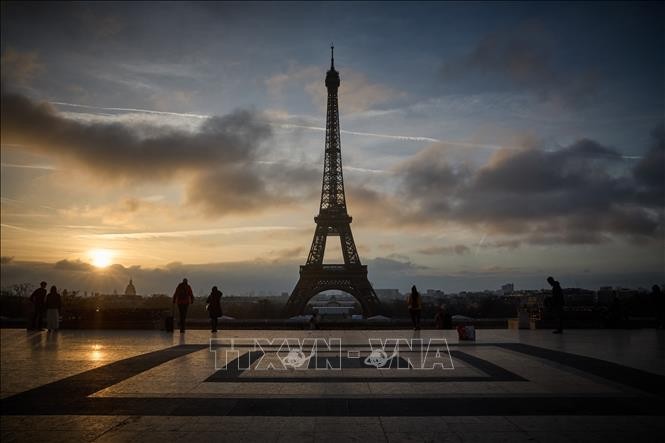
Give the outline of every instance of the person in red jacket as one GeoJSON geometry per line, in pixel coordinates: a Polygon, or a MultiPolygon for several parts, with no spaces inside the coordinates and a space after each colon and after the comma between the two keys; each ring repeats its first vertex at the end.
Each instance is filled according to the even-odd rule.
{"type": "Polygon", "coordinates": [[[188,283],[187,279],[185,277],[182,282],[178,285],[173,296],[173,303],[178,305],[179,312],[180,332],[183,333],[185,332],[185,324],[187,312],[189,305],[193,303],[194,299],[192,290],[188,283]]]}

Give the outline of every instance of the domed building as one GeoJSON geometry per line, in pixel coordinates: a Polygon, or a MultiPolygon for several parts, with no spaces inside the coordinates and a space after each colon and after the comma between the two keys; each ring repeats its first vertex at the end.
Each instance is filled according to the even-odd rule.
{"type": "Polygon", "coordinates": [[[136,296],[136,290],[133,284],[132,279],[130,279],[129,283],[126,288],[125,290],[124,295],[131,296],[136,296]]]}

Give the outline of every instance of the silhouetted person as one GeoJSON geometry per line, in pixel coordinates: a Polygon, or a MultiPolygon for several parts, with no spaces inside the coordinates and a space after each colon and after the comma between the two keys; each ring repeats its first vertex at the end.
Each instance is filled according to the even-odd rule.
{"type": "Polygon", "coordinates": [[[29,330],[43,330],[42,325],[43,318],[45,306],[45,301],[47,293],[46,288],[48,282],[42,281],[39,288],[36,289],[31,295],[29,299],[33,306],[33,310],[31,318],[30,326],[29,330]]]}
{"type": "Polygon", "coordinates": [[[654,305],[656,313],[656,327],[660,329],[665,328],[665,295],[663,294],[659,285],[652,285],[652,296],[654,301],[654,305]]]}
{"type": "Polygon", "coordinates": [[[552,296],[550,305],[553,311],[557,318],[558,322],[558,329],[554,330],[553,333],[558,334],[563,333],[564,309],[564,299],[562,289],[559,282],[555,280],[551,276],[547,278],[547,282],[551,285],[552,289],[552,296]]]}
{"type": "Polygon", "coordinates": [[[222,317],[221,298],[224,293],[218,290],[217,286],[214,286],[211,291],[211,292],[206,301],[208,307],[208,311],[211,321],[211,332],[217,332],[218,322],[218,317],[222,317]]]}
{"type": "Polygon", "coordinates": [[[46,307],[47,327],[48,331],[57,331],[59,328],[59,320],[61,305],[61,297],[57,290],[56,286],[52,286],[49,292],[46,297],[46,307]]]}
{"type": "Polygon", "coordinates": [[[411,317],[414,328],[414,330],[420,330],[420,319],[422,306],[421,301],[421,297],[417,290],[415,285],[411,288],[411,293],[407,299],[407,303],[411,317]]]}
{"type": "Polygon", "coordinates": [[[187,279],[185,277],[182,282],[178,285],[175,291],[173,298],[173,303],[177,305],[179,310],[180,332],[183,333],[185,332],[185,325],[187,312],[189,305],[193,303],[194,299],[192,290],[188,283],[187,279]]]}
{"type": "Polygon", "coordinates": [[[452,318],[448,310],[445,305],[442,304],[438,306],[437,311],[435,315],[435,325],[437,329],[452,329],[452,318]]]}
{"type": "Polygon", "coordinates": [[[319,314],[318,312],[314,312],[311,317],[309,321],[309,325],[311,330],[318,330],[319,328],[319,314]]]}

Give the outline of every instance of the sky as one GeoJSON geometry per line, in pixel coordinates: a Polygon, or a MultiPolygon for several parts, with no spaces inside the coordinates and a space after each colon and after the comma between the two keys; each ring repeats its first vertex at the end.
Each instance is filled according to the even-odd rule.
{"type": "MultiPolygon", "coordinates": [[[[2,100],[1,153],[1,224],[2,286],[41,280],[80,291],[121,292],[132,277],[139,293],[171,292],[181,278],[188,276],[196,293],[205,294],[213,284],[234,293],[290,293],[310,248],[318,209],[323,165],[326,91],[324,81],[334,41],[335,65],[341,76],[339,95],[342,152],[347,201],[355,241],[374,287],[406,290],[412,286],[450,291],[493,289],[512,281],[518,289],[546,287],[545,277],[553,274],[565,287],[642,286],[665,283],[665,162],[664,11],[662,3],[439,3],[435,2],[225,3],[56,3],[2,2],[1,35],[2,100]]],[[[340,247],[329,240],[325,262],[341,262],[340,247]]]]}

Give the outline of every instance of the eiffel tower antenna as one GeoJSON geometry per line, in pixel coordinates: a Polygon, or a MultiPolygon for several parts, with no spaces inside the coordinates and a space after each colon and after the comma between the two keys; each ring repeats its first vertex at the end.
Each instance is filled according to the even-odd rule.
{"type": "Polygon", "coordinates": [[[324,166],[319,214],[314,219],[316,226],[314,236],[306,264],[300,267],[300,277],[285,307],[286,316],[294,316],[302,313],[308,301],[318,293],[333,289],[341,290],[350,294],[359,301],[366,316],[376,315],[381,305],[367,277],[367,266],[361,264],[350,227],[352,220],[347,211],[343,179],[338,102],[338,89],[340,85],[340,77],[334,66],[334,45],[331,43],[331,68],[326,72],[325,84],[328,92],[327,105],[324,166]],[[323,259],[328,236],[335,236],[340,238],[344,264],[323,265],[323,259]]]}

